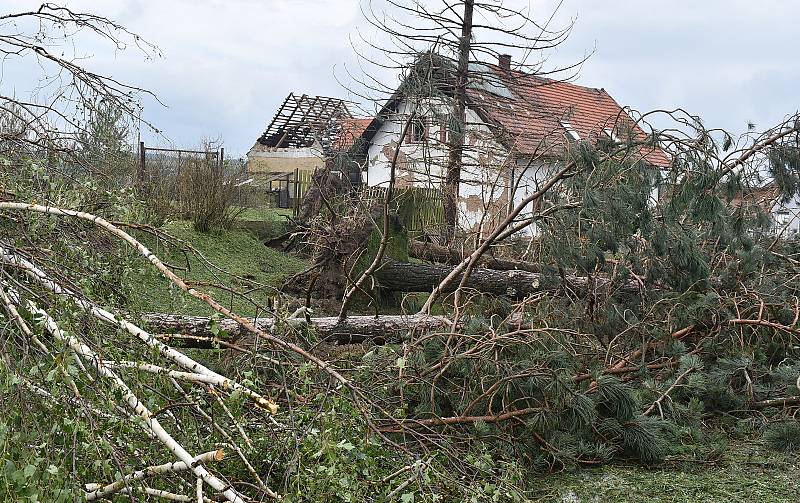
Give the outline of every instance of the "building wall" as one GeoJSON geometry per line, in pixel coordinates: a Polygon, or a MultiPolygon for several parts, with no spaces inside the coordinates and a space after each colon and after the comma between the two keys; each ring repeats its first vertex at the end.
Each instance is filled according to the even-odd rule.
{"type": "MultiPolygon", "coordinates": [[[[535,160],[528,158],[522,158],[517,160],[513,174],[512,190],[514,207],[519,206],[526,198],[540,190],[543,184],[555,173],[556,165],[554,162],[547,162],[541,159],[535,160]]],[[[535,208],[535,203],[529,203],[525,209],[521,212],[518,218],[527,218],[531,216],[535,208]]],[[[535,224],[525,229],[529,235],[536,235],[539,230],[535,224]]]]}
{"type": "Polygon", "coordinates": [[[250,174],[259,174],[293,172],[297,169],[305,171],[312,171],[316,168],[324,167],[324,160],[319,150],[313,147],[299,148],[278,148],[270,149],[256,144],[247,154],[248,170],[250,174]]]}
{"type": "Polygon", "coordinates": [[[784,238],[796,238],[800,237],[800,198],[796,196],[786,203],[776,203],[771,210],[771,215],[775,232],[784,238]]]}
{"type": "MultiPolygon", "coordinates": [[[[511,157],[506,149],[494,139],[491,129],[483,123],[475,111],[468,108],[466,112],[467,123],[458,202],[458,219],[461,230],[486,234],[507,215],[510,198],[517,204],[528,194],[532,193],[550,170],[542,164],[529,164],[511,157]]],[[[397,111],[388,117],[376,133],[369,147],[365,172],[362,177],[369,186],[388,186],[391,163],[397,149],[401,133],[409,116],[414,113],[429,118],[427,141],[421,144],[400,143],[395,170],[395,188],[411,187],[442,188],[447,161],[447,145],[441,143],[440,126],[445,123],[451,109],[448,103],[438,100],[427,100],[414,103],[407,101],[400,104],[397,111]]]]}

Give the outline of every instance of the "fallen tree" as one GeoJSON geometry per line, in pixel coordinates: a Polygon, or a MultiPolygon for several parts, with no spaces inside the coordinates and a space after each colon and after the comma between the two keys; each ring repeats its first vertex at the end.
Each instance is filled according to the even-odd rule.
{"type": "MultiPolygon", "coordinates": [[[[449,265],[458,265],[464,258],[465,254],[461,251],[457,249],[440,245],[435,243],[416,240],[411,240],[409,247],[409,255],[415,258],[431,262],[436,262],[449,265]]],[[[486,268],[505,271],[510,270],[519,270],[537,273],[542,271],[541,265],[539,264],[506,258],[496,257],[492,255],[484,255],[478,260],[477,264],[486,268]]]]}
{"type": "MultiPolygon", "coordinates": [[[[415,314],[411,315],[351,316],[341,320],[337,317],[291,318],[277,321],[273,318],[251,318],[247,320],[260,330],[271,331],[279,324],[299,330],[312,327],[321,341],[336,344],[348,344],[368,341],[376,343],[398,342],[413,332],[422,333],[451,326],[447,317],[415,314]]],[[[153,332],[174,333],[199,338],[215,337],[223,330],[228,336],[225,340],[236,341],[249,331],[234,319],[213,320],[209,317],[162,314],[153,313],[142,316],[143,321],[153,332]]],[[[194,339],[199,342],[206,342],[199,339],[194,339]]]]}
{"type": "MultiPolygon", "coordinates": [[[[484,268],[474,268],[467,278],[464,287],[486,293],[514,298],[523,298],[531,294],[553,288],[566,288],[581,292],[601,290],[617,287],[626,292],[637,293],[641,291],[641,284],[633,279],[617,283],[605,276],[591,277],[579,276],[549,277],[541,273],[518,270],[499,270],[484,268]]],[[[443,265],[407,263],[388,261],[374,274],[381,287],[390,291],[413,292],[424,292],[431,291],[453,272],[453,267],[443,265]]],[[[446,286],[445,292],[454,292],[463,276],[461,272],[457,277],[459,282],[453,281],[446,286]]]]}

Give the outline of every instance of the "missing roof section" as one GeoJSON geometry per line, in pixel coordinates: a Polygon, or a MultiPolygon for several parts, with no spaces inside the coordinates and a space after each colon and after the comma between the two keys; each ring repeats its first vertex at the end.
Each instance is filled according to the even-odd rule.
{"type": "Polygon", "coordinates": [[[264,133],[258,138],[258,143],[268,147],[279,148],[294,148],[311,147],[318,141],[324,151],[330,149],[337,138],[343,119],[352,119],[353,117],[347,106],[347,102],[342,99],[318,96],[298,95],[290,93],[281,106],[264,133]]]}
{"type": "Polygon", "coordinates": [[[481,90],[503,98],[512,99],[515,97],[502,80],[492,68],[482,63],[476,62],[469,62],[470,79],[469,86],[476,90],[481,90]]]}
{"type": "Polygon", "coordinates": [[[606,136],[616,143],[619,143],[619,139],[613,128],[608,127],[603,130],[606,136]]]}

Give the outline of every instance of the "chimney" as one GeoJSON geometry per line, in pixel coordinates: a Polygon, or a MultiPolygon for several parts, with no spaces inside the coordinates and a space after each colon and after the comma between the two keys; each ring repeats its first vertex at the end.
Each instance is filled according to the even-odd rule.
{"type": "Polygon", "coordinates": [[[510,70],[511,62],[511,55],[505,54],[500,54],[498,57],[498,65],[501,69],[506,70],[510,70]]]}

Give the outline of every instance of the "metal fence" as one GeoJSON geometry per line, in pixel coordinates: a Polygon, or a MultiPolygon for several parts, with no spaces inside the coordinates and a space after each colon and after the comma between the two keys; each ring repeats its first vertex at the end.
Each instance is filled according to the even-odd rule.
{"type": "Polygon", "coordinates": [[[143,142],[139,142],[139,148],[138,171],[137,175],[140,183],[152,182],[153,178],[160,179],[168,177],[180,178],[182,172],[187,164],[202,161],[208,163],[214,163],[220,167],[224,161],[224,148],[213,150],[195,150],[149,147],[143,142]]]}

